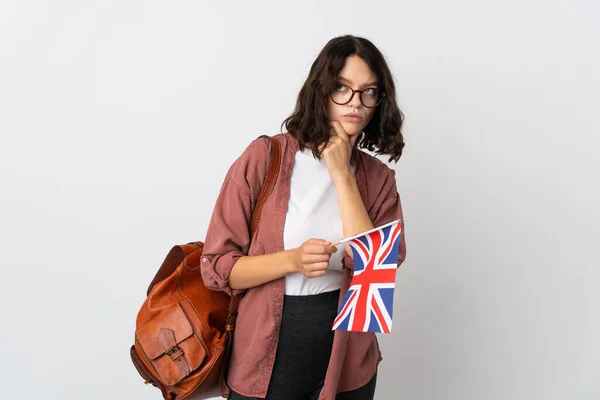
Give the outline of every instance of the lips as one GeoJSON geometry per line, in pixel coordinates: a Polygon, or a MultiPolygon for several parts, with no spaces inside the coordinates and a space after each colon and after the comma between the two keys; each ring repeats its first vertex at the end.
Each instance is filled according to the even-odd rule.
{"type": "Polygon", "coordinates": [[[343,115],[344,118],[355,121],[359,121],[362,120],[362,116],[359,115],[361,114],[350,113],[348,114],[343,115]]]}

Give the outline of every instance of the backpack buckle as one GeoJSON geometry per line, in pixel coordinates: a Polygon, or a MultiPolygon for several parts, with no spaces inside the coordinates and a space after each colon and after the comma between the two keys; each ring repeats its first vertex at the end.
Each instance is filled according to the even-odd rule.
{"type": "Polygon", "coordinates": [[[173,346],[165,351],[166,356],[167,355],[173,359],[177,358],[183,355],[183,351],[176,345],[173,346]]]}

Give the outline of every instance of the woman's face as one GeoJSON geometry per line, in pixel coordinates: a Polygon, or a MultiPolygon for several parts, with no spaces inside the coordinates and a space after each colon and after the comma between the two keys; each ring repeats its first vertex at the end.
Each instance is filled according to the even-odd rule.
{"type": "MultiPolygon", "coordinates": [[[[355,140],[367,125],[375,112],[376,108],[367,108],[361,103],[358,91],[348,103],[341,105],[335,103],[330,96],[328,103],[328,109],[327,116],[329,120],[338,120],[351,138],[355,140]]],[[[369,88],[378,88],[376,75],[362,58],[354,55],[348,57],[343,68],[338,75],[338,84],[345,85],[355,90],[361,90],[369,88]]],[[[339,85],[337,89],[338,95],[343,91],[349,90],[339,85]]],[[[363,100],[366,100],[369,94],[375,92],[371,91],[367,91],[363,96],[363,100]]]]}

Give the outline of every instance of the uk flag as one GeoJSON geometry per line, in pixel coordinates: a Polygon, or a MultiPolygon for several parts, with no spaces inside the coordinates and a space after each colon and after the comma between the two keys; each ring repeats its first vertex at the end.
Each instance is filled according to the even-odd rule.
{"type": "Polygon", "coordinates": [[[349,289],[342,302],[333,325],[333,330],[340,330],[366,332],[390,333],[392,328],[393,298],[396,273],[398,265],[398,257],[402,224],[399,219],[390,223],[357,236],[343,240],[341,243],[347,242],[351,247],[353,253],[354,273],[349,289]]]}

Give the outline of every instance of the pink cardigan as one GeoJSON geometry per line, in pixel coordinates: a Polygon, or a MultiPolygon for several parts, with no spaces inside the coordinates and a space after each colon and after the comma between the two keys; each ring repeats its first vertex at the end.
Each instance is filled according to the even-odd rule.
{"type": "MultiPolygon", "coordinates": [[[[299,148],[297,140],[290,133],[278,134],[281,144],[282,161],[278,179],[273,190],[263,209],[260,225],[253,238],[249,238],[249,224],[252,209],[258,198],[262,180],[266,174],[270,151],[270,141],[263,137],[252,141],[246,149],[230,168],[222,185],[207,231],[201,267],[201,273],[207,287],[226,292],[231,295],[243,292],[229,288],[228,279],[233,266],[239,257],[246,255],[258,255],[284,251],[283,231],[290,193],[290,184],[295,155],[299,148]]],[[[282,278],[247,290],[240,303],[229,370],[228,381],[233,390],[245,396],[265,398],[272,372],[277,347],[282,314],[284,291],[284,279],[282,278]]],[[[323,389],[318,400],[334,400],[336,393],[356,389],[366,384],[373,377],[382,358],[375,333],[336,331],[330,360],[323,389]]],[[[401,204],[395,181],[395,171],[376,158],[355,148],[352,154],[352,161],[356,167],[356,180],[364,203],[375,227],[402,218],[401,204]]],[[[348,289],[352,274],[353,262],[349,255],[345,254],[343,260],[345,266],[340,296],[340,302],[348,289]]],[[[403,228],[398,259],[400,264],[404,261],[406,250],[403,228]]]]}

